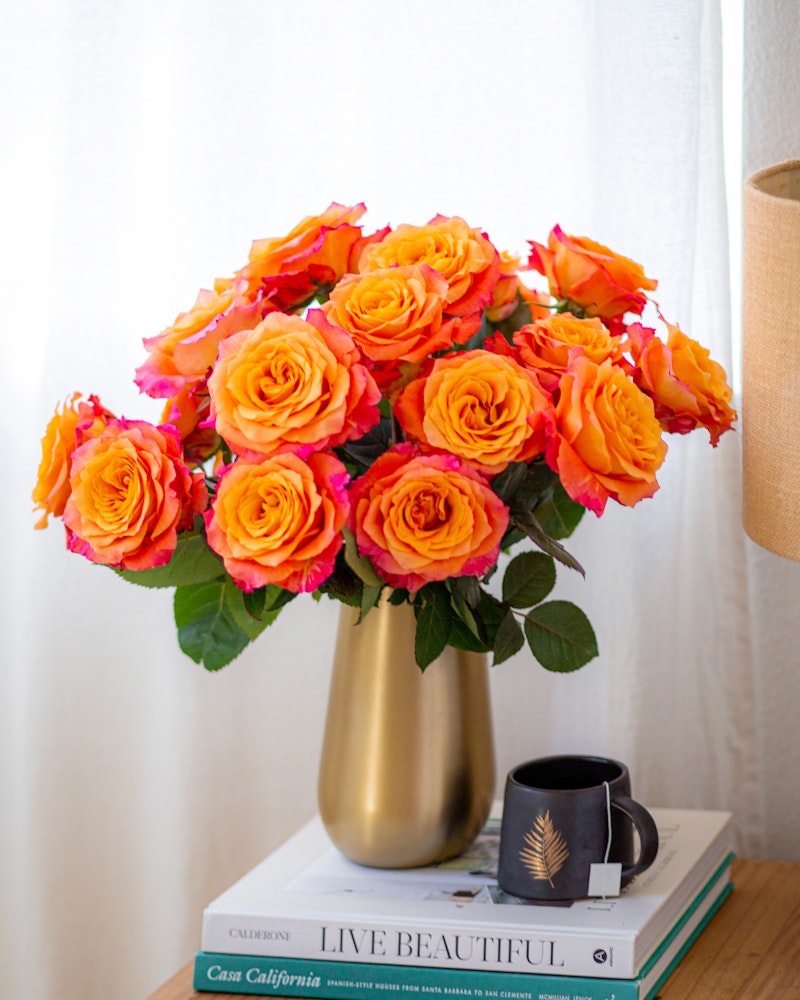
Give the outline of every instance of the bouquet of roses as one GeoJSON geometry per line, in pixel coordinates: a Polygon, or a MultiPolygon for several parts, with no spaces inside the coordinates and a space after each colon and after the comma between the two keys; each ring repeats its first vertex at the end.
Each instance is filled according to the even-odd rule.
{"type": "Polygon", "coordinates": [[[662,435],[705,427],[714,446],[736,418],[724,371],[698,343],[657,315],[665,336],[640,318],[656,285],[640,265],[588,239],[552,229],[546,246],[532,241],[527,262],[498,251],[485,234],[458,217],[435,216],[427,225],[401,225],[365,234],[359,222],[366,208],[332,204],[321,216],[306,218],[285,237],[254,241],[246,265],[208,290],[164,332],[143,342],[148,355],[134,379],[144,394],[166,400],[160,424],[115,416],[94,396],[74,395],[58,407],[46,430],[34,499],[43,528],[51,514],[62,519],[69,549],[144,586],[175,588],[174,611],[181,649],[211,670],[228,663],[302,591],[334,598],[368,613],[381,597],[415,606],[417,663],[424,669],[448,645],[492,653],[497,664],[527,644],[543,667],[561,671],[577,669],[598,653],[587,617],[569,601],[546,600],[555,583],[556,562],[584,572],[563,545],[587,509],[601,516],[609,498],[628,507],[654,494],[667,447],[662,435]],[[502,580],[489,584],[502,555],[525,538],[535,546],[503,559],[502,580]],[[543,274],[546,292],[522,279],[543,274]]]}

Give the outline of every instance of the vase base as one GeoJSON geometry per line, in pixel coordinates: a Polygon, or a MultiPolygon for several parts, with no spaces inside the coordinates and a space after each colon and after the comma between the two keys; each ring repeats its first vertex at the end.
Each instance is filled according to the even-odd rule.
{"type": "Polygon", "coordinates": [[[433,821],[423,816],[413,825],[406,819],[395,824],[390,816],[378,815],[371,817],[346,817],[339,822],[323,815],[322,819],[331,840],[349,860],[368,867],[392,869],[423,867],[448,860],[464,852],[478,836],[490,812],[492,804],[491,798],[486,804],[472,803],[471,814],[467,817],[460,815],[450,818],[446,817],[433,821]]]}

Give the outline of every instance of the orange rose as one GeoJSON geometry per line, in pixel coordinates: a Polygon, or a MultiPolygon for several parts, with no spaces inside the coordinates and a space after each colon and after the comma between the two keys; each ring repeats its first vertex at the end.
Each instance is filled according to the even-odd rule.
{"type": "Polygon", "coordinates": [[[41,509],[44,513],[34,528],[41,529],[47,527],[49,515],[60,517],[63,513],[70,491],[70,465],[73,453],[80,444],[92,437],[100,434],[110,420],[115,416],[102,406],[94,394],[84,401],[77,392],[55,412],[48,424],[42,442],[42,455],[38,470],[37,482],[32,495],[34,510],[41,509]]]}
{"type": "Polygon", "coordinates": [[[549,466],[557,472],[565,489],[572,499],[601,515],[610,496],[624,506],[632,506],[658,489],[656,474],[666,454],[667,448],[650,398],[640,391],[626,374],[609,359],[598,365],[583,356],[575,356],[561,378],[559,400],[556,406],[556,433],[549,443],[546,455],[549,466]]]}
{"type": "Polygon", "coordinates": [[[617,364],[622,360],[622,350],[620,338],[611,334],[599,318],[580,319],[569,313],[552,315],[524,326],[513,335],[513,340],[525,365],[535,370],[543,386],[551,392],[556,389],[561,375],[569,363],[570,352],[578,348],[591,360],[598,364],[609,357],[617,364]]]}
{"type": "Polygon", "coordinates": [[[643,290],[655,290],[657,282],[646,277],[641,265],[610,250],[606,247],[587,238],[568,236],[557,225],[550,233],[547,247],[532,241],[529,263],[532,268],[547,277],[551,293],[558,298],[567,299],[582,307],[588,315],[607,319],[620,316],[627,312],[641,313],[646,302],[643,290]]]}
{"type": "Polygon", "coordinates": [[[204,380],[215,361],[219,345],[226,338],[241,330],[253,328],[261,319],[266,307],[259,302],[251,302],[241,296],[245,285],[219,280],[214,291],[201,290],[192,309],[179,315],[173,324],[157,336],[145,339],[143,343],[151,356],[136,371],[135,382],[143,392],[152,397],[161,398],[174,396],[204,380]]]}
{"type": "Polygon", "coordinates": [[[341,462],[331,453],[318,452],[304,460],[293,454],[278,455],[255,464],[240,459],[223,472],[212,508],[205,515],[209,545],[222,557],[227,571],[239,587],[247,592],[272,583],[294,592],[310,592],[326,580],[333,571],[336,556],[343,543],[342,529],[349,509],[346,487],[348,474],[341,462]]]}
{"type": "Polygon", "coordinates": [[[454,338],[457,343],[463,343],[479,328],[481,311],[491,300],[495,284],[500,274],[500,259],[497,251],[485,235],[476,229],[471,229],[462,218],[437,216],[424,226],[400,225],[380,241],[365,248],[359,260],[359,271],[377,270],[399,265],[403,266],[426,264],[440,272],[447,281],[448,286],[446,314],[464,318],[458,333],[454,338]]]}
{"type": "Polygon", "coordinates": [[[424,450],[453,453],[489,477],[502,472],[510,462],[528,461],[544,450],[546,425],[552,414],[552,402],[533,376],[513,359],[480,348],[436,359],[427,374],[406,385],[395,406],[395,415],[408,436],[418,441],[424,450]]]}
{"type": "Polygon", "coordinates": [[[317,284],[333,284],[350,269],[351,254],[361,241],[361,228],[355,225],[367,209],[363,204],[347,207],[334,202],[320,215],[306,217],[284,237],[262,239],[252,242],[248,264],[236,274],[246,280],[252,289],[263,282],[282,274],[306,274],[317,284]]]}
{"type": "Polygon", "coordinates": [[[716,446],[722,434],[731,428],[738,415],[730,405],[732,393],[723,367],[712,359],[708,350],[687,336],[676,326],[666,323],[669,332],[666,346],[656,335],[654,331],[639,324],[632,325],[628,330],[634,362],[638,365],[637,384],[654,399],[656,414],[667,431],[673,433],[687,433],[702,425],[708,430],[712,445],[716,446]]]}
{"type": "Polygon", "coordinates": [[[439,273],[426,266],[401,266],[344,277],[331,292],[329,300],[322,308],[329,321],[349,333],[365,356],[375,362],[422,361],[428,354],[451,346],[447,326],[442,326],[442,312],[448,289],[447,282],[439,273]]]}
{"type": "Polygon", "coordinates": [[[378,422],[380,393],[367,369],[359,362],[360,355],[349,335],[327,323],[319,310],[308,315],[314,323],[284,313],[271,313],[253,330],[233,335],[220,345],[219,358],[208,383],[216,429],[233,450],[241,454],[271,455],[281,451],[306,452],[330,448],[364,434],[378,422]]]}
{"type": "Polygon", "coordinates": [[[361,237],[361,229],[354,224],[366,210],[362,204],[349,209],[333,202],[322,215],[306,218],[285,237],[253,241],[250,253],[250,262],[231,279],[217,279],[212,290],[201,290],[193,308],[180,314],[172,325],[157,336],[144,340],[151,357],[136,371],[136,384],[148,395],[160,398],[175,396],[206,378],[215,361],[220,342],[238,332],[255,327],[272,310],[290,311],[306,303],[322,285],[332,284],[348,270],[351,255],[368,242],[361,237]]]}
{"type": "Polygon", "coordinates": [[[145,421],[112,420],[100,435],[89,440],[74,452],[71,469],[71,492],[64,509],[63,520],[68,532],[68,547],[94,562],[130,570],[150,569],[167,563],[175,549],[178,532],[192,527],[195,515],[205,508],[208,497],[201,472],[193,476],[184,465],[177,431],[170,427],[157,427],[145,421]]]}
{"type": "Polygon", "coordinates": [[[369,557],[380,576],[391,586],[416,591],[426,583],[464,575],[483,575],[497,560],[501,541],[508,524],[507,508],[478,473],[451,455],[420,455],[409,442],[391,448],[376,460],[365,475],[356,480],[350,488],[351,511],[348,523],[355,534],[360,554],[369,557]]]}

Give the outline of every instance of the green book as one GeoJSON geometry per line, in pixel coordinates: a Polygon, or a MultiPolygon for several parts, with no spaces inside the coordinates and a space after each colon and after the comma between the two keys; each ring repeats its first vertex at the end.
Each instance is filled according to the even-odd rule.
{"type": "Polygon", "coordinates": [[[410,965],[385,965],[376,963],[252,956],[201,951],[196,954],[193,985],[195,990],[254,995],[349,1000],[397,995],[438,996],[459,1000],[651,1000],[732,890],[729,857],[694,898],[644,964],[639,974],[631,979],[556,975],[545,973],[499,972],[410,965]]]}

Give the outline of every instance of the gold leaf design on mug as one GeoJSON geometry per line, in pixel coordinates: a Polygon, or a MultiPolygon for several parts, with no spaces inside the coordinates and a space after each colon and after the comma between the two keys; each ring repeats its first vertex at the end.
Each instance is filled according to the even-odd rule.
{"type": "Polygon", "coordinates": [[[532,827],[523,837],[526,846],[519,851],[519,857],[527,871],[537,880],[547,880],[553,888],[552,877],[562,868],[569,855],[567,843],[563,836],[554,826],[548,809],[545,814],[537,816],[532,827]]]}

